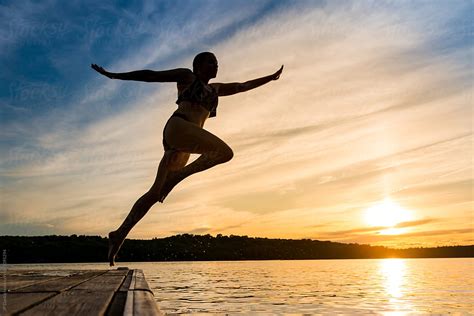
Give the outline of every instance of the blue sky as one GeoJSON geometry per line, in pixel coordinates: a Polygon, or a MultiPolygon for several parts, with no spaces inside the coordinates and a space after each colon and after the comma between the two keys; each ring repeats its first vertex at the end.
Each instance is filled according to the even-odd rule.
{"type": "Polygon", "coordinates": [[[163,205],[155,206],[130,236],[148,238],[186,232],[259,235],[271,237],[312,238],[401,245],[418,244],[469,243],[467,222],[472,224],[472,113],[469,91],[472,87],[472,1],[396,1],[178,1],[110,2],[2,1],[0,13],[0,58],[2,67],[0,91],[0,162],[2,203],[0,211],[0,234],[104,234],[119,225],[135,200],[151,185],[162,152],[161,131],[167,118],[175,110],[175,85],[110,80],[95,73],[89,66],[94,62],[113,72],[190,67],[194,54],[203,51],[215,51],[221,68],[216,81],[244,81],[271,73],[285,63],[282,79],[245,94],[221,99],[217,118],[209,120],[205,126],[228,142],[236,154],[230,163],[184,181],[163,205]],[[363,212],[388,196],[412,212],[412,230],[396,236],[385,236],[375,229],[364,231],[363,212]],[[426,241],[412,241],[409,234],[424,234],[426,241]],[[452,236],[453,227],[460,227],[457,234],[452,236]]]}
{"type": "MultiPolygon", "coordinates": [[[[8,122],[24,120],[26,114],[32,117],[45,115],[59,107],[66,110],[90,88],[91,81],[100,80],[89,68],[90,63],[97,63],[106,67],[114,65],[151,43],[159,57],[148,60],[144,66],[154,69],[160,69],[202,50],[207,49],[241,29],[288,5],[287,1],[260,1],[254,4],[248,1],[203,1],[199,2],[185,1],[131,2],[100,4],[85,1],[66,3],[49,1],[38,4],[27,2],[10,2],[2,5],[2,67],[7,70],[2,74],[1,98],[2,102],[2,118],[8,122]],[[207,14],[211,14],[203,21],[186,22],[207,14]],[[186,41],[195,41],[197,33],[200,42],[189,46],[186,41]],[[182,42],[171,42],[178,33],[182,42]],[[215,16],[234,16],[224,20],[215,16]],[[246,14],[232,14],[237,10],[246,14]],[[208,22],[215,24],[208,30],[208,22]],[[245,6],[249,8],[241,10],[245,6]]],[[[129,103],[131,98],[122,96],[134,95],[132,90],[120,95],[109,95],[106,101],[114,104],[119,109],[129,103]]],[[[140,89],[138,85],[131,83],[129,90],[140,89]]],[[[121,65],[124,71],[130,70],[125,65],[121,65]]],[[[88,124],[82,120],[77,124],[88,124]]]]}

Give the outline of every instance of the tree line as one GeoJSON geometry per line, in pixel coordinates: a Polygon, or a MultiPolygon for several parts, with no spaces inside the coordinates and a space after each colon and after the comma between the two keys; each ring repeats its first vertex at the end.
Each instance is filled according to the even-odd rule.
{"type": "MultiPolygon", "coordinates": [[[[154,238],[150,240],[126,239],[117,257],[117,261],[131,262],[136,261],[188,261],[211,260],[250,260],[333,259],[392,258],[434,258],[457,257],[474,257],[474,245],[464,246],[448,246],[425,248],[396,249],[380,246],[374,246],[351,243],[343,243],[305,239],[274,239],[232,235],[226,236],[219,234],[215,237],[210,235],[179,234],[170,237],[160,238],[154,238]]],[[[50,236],[0,236],[0,247],[3,251],[4,259],[7,264],[20,263],[57,263],[80,262],[107,262],[108,238],[97,236],[74,235],[68,236],[48,235],[50,236]]]]}

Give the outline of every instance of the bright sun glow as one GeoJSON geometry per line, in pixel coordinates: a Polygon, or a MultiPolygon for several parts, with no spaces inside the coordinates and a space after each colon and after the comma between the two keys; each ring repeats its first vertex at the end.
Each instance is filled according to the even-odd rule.
{"type": "MultiPolygon", "coordinates": [[[[375,205],[366,210],[365,219],[368,225],[373,226],[389,227],[393,227],[402,222],[408,221],[412,219],[411,213],[409,211],[402,208],[391,200],[387,198],[381,203],[375,205]]],[[[396,234],[394,231],[387,234],[396,234]]]]}

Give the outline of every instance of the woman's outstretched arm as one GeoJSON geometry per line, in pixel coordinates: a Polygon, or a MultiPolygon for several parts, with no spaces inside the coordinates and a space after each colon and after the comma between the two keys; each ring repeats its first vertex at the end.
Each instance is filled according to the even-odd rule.
{"type": "Polygon", "coordinates": [[[273,80],[278,80],[281,74],[283,69],[283,64],[280,69],[273,74],[263,77],[247,81],[243,83],[213,83],[217,90],[219,96],[225,96],[232,95],[238,93],[247,91],[256,88],[269,82],[273,80]]]}
{"type": "Polygon", "coordinates": [[[190,69],[182,68],[175,69],[162,71],[142,70],[135,71],[122,73],[114,73],[106,71],[105,69],[95,64],[91,64],[92,68],[101,74],[111,79],[129,80],[149,82],[180,82],[190,80],[190,76],[192,76],[192,72],[190,69]]]}

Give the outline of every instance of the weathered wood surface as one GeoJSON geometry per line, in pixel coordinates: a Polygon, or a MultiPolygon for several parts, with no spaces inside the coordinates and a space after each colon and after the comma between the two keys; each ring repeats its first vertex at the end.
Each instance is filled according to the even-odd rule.
{"type": "Polygon", "coordinates": [[[3,281],[2,293],[4,305],[0,315],[133,315],[162,315],[154,299],[153,293],[149,287],[141,270],[130,270],[126,269],[108,270],[51,271],[41,270],[32,271],[7,269],[3,274],[3,281]]]}
{"type": "Polygon", "coordinates": [[[55,276],[40,276],[34,275],[30,276],[14,275],[6,278],[6,288],[2,287],[0,290],[1,293],[27,286],[44,281],[55,279],[61,277],[55,276]]]}
{"type": "Polygon", "coordinates": [[[45,300],[57,294],[53,292],[48,293],[2,293],[2,301],[6,303],[4,307],[5,309],[2,308],[0,315],[4,315],[4,314],[8,315],[13,314],[20,311],[28,308],[28,307],[45,300]]]}
{"type": "Polygon", "coordinates": [[[106,272],[107,271],[89,271],[85,272],[78,272],[75,274],[61,278],[57,278],[43,282],[34,284],[24,287],[15,290],[15,292],[57,292],[67,290],[73,287],[78,285],[106,272]]]}
{"type": "Polygon", "coordinates": [[[104,315],[113,297],[114,293],[109,291],[96,292],[85,290],[70,290],[63,292],[25,311],[20,315],[104,315]]]}
{"type": "Polygon", "coordinates": [[[157,315],[162,314],[158,308],[156,303],[155,303],[153,294],[147,291],[136,290],[131,292],[133,293],[133,307],[131,315],[157,315]]]}
{"type": "Polygon", "coordinates": [[[153,293],[150,289],[144,277],[142,270],[133,270],[128,287],[122,288],[118,290],[123,292],[125,288],[128,288],[124,308],[124,315],[162,315],[162,314],[154,300],[153,293]]]}

